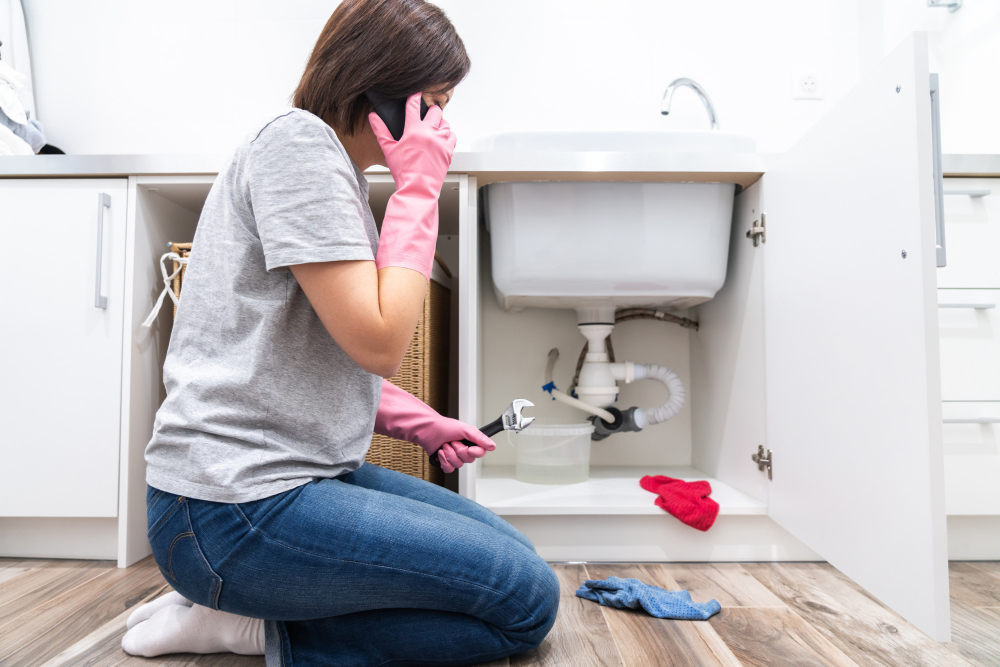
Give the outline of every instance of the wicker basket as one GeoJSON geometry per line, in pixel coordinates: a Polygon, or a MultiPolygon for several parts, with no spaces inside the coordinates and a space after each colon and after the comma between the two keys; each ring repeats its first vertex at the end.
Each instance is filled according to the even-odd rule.
{"type": "MultiPolygon", "coordinates": [[[[420,399],[439,412],[446,413],[448,405],[448,374],[450,315],[450,290],[432,278],[429,283],[417,327],[399,370],[389,381],[420,399]]],[[[444,483],[444,474],[440,468],[430,465],[427,454],[417,445],[375,433],[365,461],[441,485],[444,483]]],[[[190,257],[192,243],[170,243],[170,249],[182,257],[190,257]]],[[[173,281],[172,289],[179,299],[187,267],[186,263],[173,281]]],[[[173,266],[175,273],[179,265],[176,261],[173,266]]],[[[174,317],[178,313],[175,304],[174,317]]],[[[442,264],[445,274],[448,269],[442,264]]]]}
{"type": "MultiPolygon", "coordinates": [[[[448,370],[450,315],[450,290],[432,279],[429,284],[421,315],[415,332],[399,370],[389,381],[420,399],[442,414],[448,410],[448,370]]],[[[442,485],[444,481],[444,474],[440,468],[431,465],[425,451],[417,445],[375,433],[366,458],[368,462],[442,485]]]]}

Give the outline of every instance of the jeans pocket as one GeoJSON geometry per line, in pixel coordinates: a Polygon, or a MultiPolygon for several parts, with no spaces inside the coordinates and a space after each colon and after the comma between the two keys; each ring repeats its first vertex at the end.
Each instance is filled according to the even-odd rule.
{"type": "Polygon", "coordinates": [[[147,486],[147,536],[151,539],[170,516],[180,508],[181,497],[147,486]]]}
{"type": "Polygon", "coordinates": [[[191,523],[188,498],[172,497],[174,506],[165,510],[150,533],[150,542],[155,560],[162,574],[173,588],[191,602],[217,610],[223,581],[211,567],[200,547],[191,523]]]}

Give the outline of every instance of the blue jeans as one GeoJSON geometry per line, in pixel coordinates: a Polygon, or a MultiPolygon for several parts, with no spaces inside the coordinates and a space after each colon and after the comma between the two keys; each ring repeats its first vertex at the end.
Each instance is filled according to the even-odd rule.
{"type": "Polygon", "coordinates": [[[551,568],[536,554],[529,540],[499,517],[474,502],[435,485],[367,463],[357,470],[336,478],[318,480],[262,500],[236,504],[216,503],[178,496],[149,487],[147,497],[149,536],[155,559],[167,581],[186,598],[198,604],[236,614],[265,619],[266,660],[268,667],[414,665],[460,665],[489,661],[525,651],[540,644],[555,622],[560,586],[551,568]]]}

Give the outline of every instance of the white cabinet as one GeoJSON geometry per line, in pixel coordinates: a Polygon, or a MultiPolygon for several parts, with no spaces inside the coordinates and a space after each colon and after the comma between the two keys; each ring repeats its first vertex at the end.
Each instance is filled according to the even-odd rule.
{"type": "Polygon", "coordinates": [[[127,179],[31,180],[0,180],[0,232],[5,249],[0,268],[0,311],[3,323],[0,334],[0,517],[117,517],[118,490],[126,232],[127,179]]]}
{"type": "Polygon", "coordinates": [[[1000,178],[946,178],[944,185],[944,203],[948,265],[938,270],[939,329],[941,356],[945,493],[948,522],[949,557],[958,560],[999,558],[1000,554],[997,528],[1000,523],[1000,385],[1000,262],[996,261],[1000,246],[1000,178]]]}
{"type": "MultiPolygon", "coordinates": [[[[546,557],[565,560],[826,559],[932,637],[947,640],[949,623],[938,340],[931,102],[926,37],[907,39],[784,155],[776,156],[761,179],[736,197],[726,284],[716,297],[692,310],[702,327],[694,333],[656,323],[619,325],[613,335],[616,355],[629,360],[664,364],[678,371],[689,390],[689,401],[674,422],[594,443],[591,464],[598,466],[587,494],[552,488],[525,492],[504,477],[502,447],[464,474],[475,495],[527,533],[546,557]],[[700,535],[664,515],[646,514],[653,499],[637,488],[639,475],[661,473],[711,480],[723,509],[710,531],[700,535]],[[773,452],[773,480],[750,461],[759,444],[773,452]],[[745,233],[761,222],[766,213],[766,241],[755,248],[745,233]],[[628,469],[611,468],[614,460],[627,461],[628,469]]],[[[572,360],[582,345],[572,312],[537,309],[507,314],[494,304],[488,281],[482,292],[482,421],[488,421],[514,397],[523,395],[551,414],[556,411],[539,389],[546,350],[557,345],[572,360]]],[[[636,400],[643,408],[663,401],[654,391],[636,400]]],[[[556,385],[565,385],[574,365],[569,361],[556,385]]]]}

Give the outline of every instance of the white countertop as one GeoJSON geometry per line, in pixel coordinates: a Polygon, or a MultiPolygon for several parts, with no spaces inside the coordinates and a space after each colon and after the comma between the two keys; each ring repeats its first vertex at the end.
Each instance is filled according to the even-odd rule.
{"type": "Polygon", "coordinates": [[[943,154],[943,171],[946,176],[1000,176],[1000,154],[943,154]]]}
{"type": "MultiPolygon", "coordinates": [[[[672,180],[737,182],[745,187],[759,178],[766,169],[763,155],[748,153],[716,154],[687,153],[562,152],[456,152],[449,171],[477,176],[480,185],[502,180],[608,180],[663,181],[672,180]]],[[[0,177],[110,177],[176,174],[215,174],[226,164],[227,156],[204,154],[136,154],[132,155],[64,155],[8,156],[0,158],[0,177]]],[[[369,173],[386,172],[381,168],[374,168],[369,173]]]]}
{"type": "MultiPolygon", "coordinates": [[[[752,153],[707,154],[701,153],[609,152],[465,152],[455,152],[450,171],[477,176],[480,185],[505,180],[592,180],[736,182],[745,187],[758,180],[765,171],[768,161],[778,156],[752,153]]],[[[49,155],[0,157],[0,177],[112,177],[175,174],[179,175],[216,174],[226,163],[228,156],[211,154],[128,154],[124,155],[49,155]]],[[[944,173],[950,176],[1000,176],[1000,154],[945,154],[944,173]]],[[[381,168],[372,168],[369,173],[386,172],[381,168]]]]}

